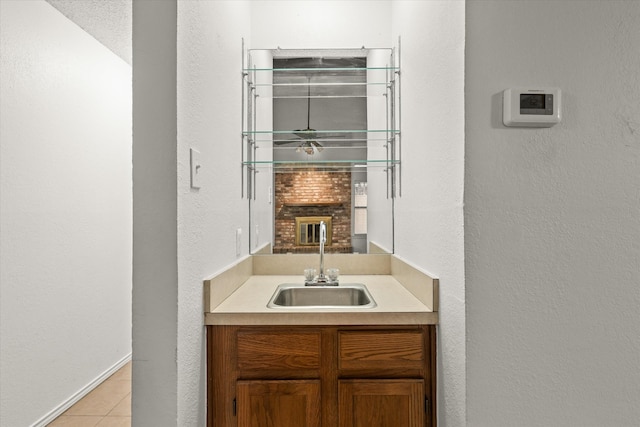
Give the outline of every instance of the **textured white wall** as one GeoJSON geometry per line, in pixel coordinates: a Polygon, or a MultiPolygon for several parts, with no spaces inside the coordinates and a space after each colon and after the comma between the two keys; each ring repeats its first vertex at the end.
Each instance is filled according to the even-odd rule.
{"type": "Polygon", "coordinates": [[[130,354],[131,346],[131,67],[44,1],[4,1],[0,2],[1,99],[0,214],[2,239],[0,249],[1,333],[1,392],[0,425],[5,426],[27,426],[46,416],[130,354]]]}
{"type": "Polygon", "coordinates": [[[132,65],[132,44],[131,40],[132,34],[132,0],[45,0],[71,20],[128,63],[132,65]]]}
{"type": "Polygon", "coordinates": [[[205,344],[202,298],[203,280],[248,254],[248,200],[241,198],[241,177],[240,173],[241,151],[241,72],[242,60],[241,39],[249,37],[249,2],[233,1],[215,1],[211,2],[178,2],[178,73],[177,94],[178,112],[178,255],[179,280],[178,297],[178,426],[183,427],[204,425],[206,395],[205,344]],[[203,186],[198,191],[190,188],[189,147],[198,148],[202,157],[203,186]],[[242,228],[241,255],[236,256],[236,231],[242,228]]]}
{"type": "Polygon", "coordinates": [[[396,201],[395,236],[396,254],[440,279],[440,301],[438,337],[438,397],[439,425],[457,427],[465,424],[465,299],[463,221],[464,126],[464,23],[465,3],[460,1],[395,1],[393,5],[393,33],[402,37],[402,197],[396,201]]]}
{"type": "Polygon", "coordinates": [[[280,47],[284,49],[304,48],[358,48],[364,45],[369,48],[389,46],[390,40],[389,36],[391,4],[389,0],[373,0],[363,1],[359,0],[289,1],[268,0],[251,2],[251,20],[252,42],[250,47],[256,49],[280,47]]]}
{"type": "Polygon", "coordinates": [[[467,308],[467,418],[469,426],[640,426],[640,155],[640,1],[543,2],[471,1],[467,3],[465,235],[467,308]],[[501,123],[501,91],[511,86],[559,86],[563,91],[563,122],[550,129],[505,128],[501,123]]]}

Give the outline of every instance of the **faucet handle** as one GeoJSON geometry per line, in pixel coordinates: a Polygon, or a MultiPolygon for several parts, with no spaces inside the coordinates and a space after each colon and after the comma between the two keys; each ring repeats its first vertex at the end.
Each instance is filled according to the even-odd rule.
{"type": "Polygon", "coordinates": [[[312,268],[308,268],[304,270],[304,274],[305,280],[306,283],[310,283],[314,281],[316,277],[316,269],[312,268]]]}
{"type": "Polygon", "coordinates": [[[327,276],[330,282],[338,283],[339,271],[339,269],[337,268],[331,268],[327,269],[327,276]]]}

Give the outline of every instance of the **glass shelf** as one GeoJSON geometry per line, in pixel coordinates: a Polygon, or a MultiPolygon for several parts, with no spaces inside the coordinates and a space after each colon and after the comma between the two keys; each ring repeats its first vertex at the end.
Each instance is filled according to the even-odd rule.
{"type": "Polygon", "coordinates": [[[376,82],[343,82],[339,83],[317,82],[310,82],[305,81],[300,83],[257,83],[253,85],[256,89],[256,93],[264,99],[300,99],[304,100],[309,99],[327,99],[384,97],[387,92],[388,82],[384,81],[376,82]]]}
{"type": "Polygon", "coordinates": [[[268,169],[280,172],[290,171],[304,169],[310,169],[335,172],[340,172],[356,170],[365,170],[371,168],[388,168],[400,164],[399,160],[394,161],[381,159],[370,160],[301,160],[297,161],[293,160],[284,160],[280,161],[272,160],[243,161],[242,165],[257,169],[268,169]]]}
{"type": "Polygon", "coordinates": [[[399,163],[399,161],[394,161],[382,159],[366,159],[348,160],[341,159],[337,160],[265,160],[245,161],[242,163],[246,165],[259,164],[268,164],[275,165],[286,164],[293,165],[291,164],[310,165],[321,165],[344,164],[360,164],[364,167],[368,164],[382,164],[380,163],[388,164],[399,163]]]}
{"type": "Polygon", "coordinates": [[[389,82],[363,82],[357,81],[355,82],[319,82],[279,83],[254,83],[253,85],[257,87],[265,86],[266,87],[301,87],[306,88],[310,87],[333,86],[362,86],[383,85],[387,85],[389,82]]]}
{"type": "MultiPolygon", "coordinates": [[[[392,129],[373,129],[363,130],[357,129],[359,130],[313,130],[309,131],[305,130],[244,130],[242,135],[254,135],[263,134],[283,135],[285,134],[296,135],[305,134],[303,135],[323,134],[346,134],[369,133],[384,133],[397,134],[401,131],[392,129]]],[[[310,137],[306,138],[302,135],[302,139],[315,139],[310,137]]],[[[347,142],[351,139],[342,139],[347,142]]]]}
{"type": "Polygon", "coordinates": [[[247,73],[250,72],[304,72],[325,72],[329,71],[336,72],[352,73],[356,72],[359,74],[365,71],[399,71],[399,67],[386,66],[388,67],[318,67],[288,68],[264,68],[260,67],[252,68],[243,68],[243,72],[247,73]]]}

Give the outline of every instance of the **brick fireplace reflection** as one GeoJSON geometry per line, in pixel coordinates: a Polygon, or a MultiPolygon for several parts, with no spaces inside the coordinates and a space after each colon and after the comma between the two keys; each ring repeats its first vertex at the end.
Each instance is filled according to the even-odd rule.
{"type": "Polygon", "coordinates": [[[325,253],[352,253],[351,232],[351,173],[347,171],[333,171],[316,168],[292,168],[287,170],[278,170],[275,174],[275,235],[273,253],[316,253],[319,249],[319,244],[313,237],[314,225],[300,226],[309,222],[302,218],[331,218],[327,233],[332,237],[325,247],[325,253]],[[300,235],[301,228],[306,235],[301,242],[300,235]],[[308,232],[312,233],[310,239],[308,232]]]}

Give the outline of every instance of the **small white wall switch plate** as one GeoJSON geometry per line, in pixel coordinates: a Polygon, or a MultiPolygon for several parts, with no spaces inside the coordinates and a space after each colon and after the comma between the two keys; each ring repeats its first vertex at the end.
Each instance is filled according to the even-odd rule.
{"type": "Polygon", "coordinates": [[[201,177],[202,173],[202,166],[200,158],[200,153],[191,147],[190,152],[190,157],[191,179],[191,188],[198,189],[201,187],[201,183],[202,181],[201,177]]]}
{"type": "Polygon", "coordinates": [[[236,231],[236,256],[240,256],[241,252],[241,244],[242,228],[238,228],[236,231]]]}

